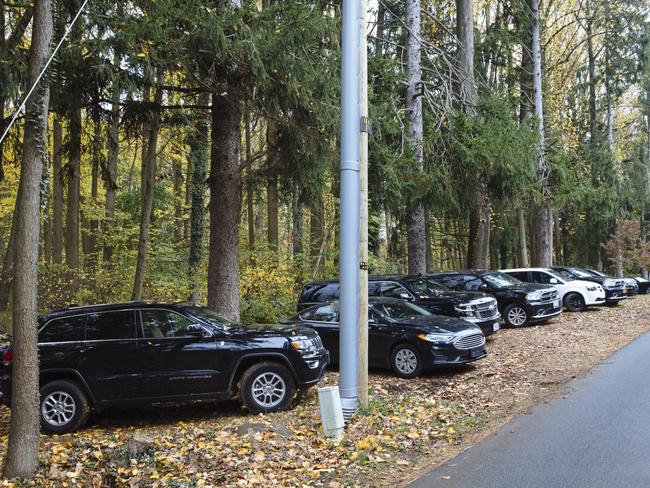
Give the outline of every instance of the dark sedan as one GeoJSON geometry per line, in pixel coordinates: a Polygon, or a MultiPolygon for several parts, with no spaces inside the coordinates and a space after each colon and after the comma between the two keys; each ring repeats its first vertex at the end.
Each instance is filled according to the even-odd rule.
{"type": "MultiPolygon", "coordinates": [[[[370,367],[391,368],[400,377],[411,378],[439,366],[459,365],[480,359],[487,355],[485,348],[485,337],[480,328],[464,320],[434,314],[416,305],[399,299],[381,298],[369,298],[369,326],[368,363],[370,367]]],[[[338,301],[314,306],[304,310],[284,322],[312,327],[318,332],[324,345],[330,351],[332,363],[337,363],[339,359],[339,324],[338,301]]]]}

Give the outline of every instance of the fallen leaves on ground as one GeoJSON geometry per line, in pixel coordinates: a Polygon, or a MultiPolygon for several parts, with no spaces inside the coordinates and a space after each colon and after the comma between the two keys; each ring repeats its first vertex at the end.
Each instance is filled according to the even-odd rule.
{"type": "MultiPolygon", "coordinates": [[[[317,399],[314,390],[290,411],[258,416],[249,415],[235,402],[155,406],[132,410],[110,410],[94,416],[83,431],[61,436],[41,436],[41,468],[34,480],[16,486],[152,487],[271,486],[321,486],[332,488],[362,484],[366,486],[402,485],[441,460],[461,444],[471,442],[472,435],[483,432],[559,390],[568,380],[581,374],[649,328],[650,297],[641,296],[613,308],[600,308],[577,314],[566,313],[547,324],[521,329],[504,329],[488,341],[489,357],[472,366],[435,372],[414,380],[399,379],[386,372],[372,372],[370,377],[371,393],[369,407],[359,412],[346,429],[346,438],[339,444],[326,439],[321,434],[317,399]]],[[[6,450],[9,410],[3,407],[0,411],[0,451],[6,450]]],[[[339,373],[329,370],[323,384],[337,384],[339,373]]],[[[5,481],[0,486],[14,486],[13,482],[5,481]]]]}

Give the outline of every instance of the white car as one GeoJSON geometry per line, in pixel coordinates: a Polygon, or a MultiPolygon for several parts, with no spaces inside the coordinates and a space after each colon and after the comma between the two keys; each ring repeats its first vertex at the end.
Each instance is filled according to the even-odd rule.
{"type": "Polygon", "coordinates": [[[589,306],[605,304],[605,291],[598,283],[580,280],[569,280],[564,278],[552,270],[544,268],[518,268],[514,269],[500,270],[524,282],[539,283],[554,286],[558,291],[560,299],[567,310],[572,312],[585,310],[589,306]]]}

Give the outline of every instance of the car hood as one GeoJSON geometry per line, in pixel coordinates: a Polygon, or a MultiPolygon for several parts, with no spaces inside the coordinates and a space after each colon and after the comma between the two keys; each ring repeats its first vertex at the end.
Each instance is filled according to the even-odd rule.
{"type": "Polygon", "coordinates": [[[233,325],[228,328],[228,332],[232,334],[258,334],[268,336],[274,336],[291,337],[301,335],[311,336],[315,334],[314,330],[310,328],[290,323],[281,323],[277,324],[253,324],[245,325],[241,324],[233,325]]]}
{"type": "Polygon", "coordinates": [[[473,330],[480,332],[480,328],[464,320],[451,317],[437,315],[433,315],[429,317],[421,317],[406,319],[392,320],[396,325],[415,326],[426,330],[429,332],[442,333],[447,332],[456,333],[464,331],[473,330]]]}
{"type": "Polygon", "coordinates": [[[583,280],[576,279],[568,282],[567,285],[575,285],[583,287],[591,287],[595,286],[593,281],[583,280]]]}
{"type": "Polygon", "coordinates": [[[522,284],[513,285],[509,287],[500,289],[503,290],[508,290],[519,291],[524,293],[528,293],[537,291],[542,290],[550,290],[554,289],[552,285],[541,284],[535,283],[520,283],[522,284]]]}
{"type": "Polygon", "coordinates": [[[456,292],[452,291],[448,291],[433,296],[427,297],[420,296],[416,294],[417,299],[419,303],[425,303],[429,302],[434,303],[443,300],[455,303],[463,303],[479,299],[488,297],[487,294],[480,292],[466,292],[462,291],[456,292]]]}

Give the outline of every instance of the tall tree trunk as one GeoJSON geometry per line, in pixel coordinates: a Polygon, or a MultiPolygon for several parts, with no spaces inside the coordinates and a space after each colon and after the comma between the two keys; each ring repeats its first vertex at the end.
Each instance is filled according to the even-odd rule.
{"type": "MultiPolygon", "coordinates": [[[[421,79],[420,0],[406,0],[406,68],[407,76],[406,107],[408,123],[408,141],[412,152],[414,173],[423,173],[424,169],[423,157],[423,126],[422,97],[418,93],[422,83],[421,79]]],[[[422,201],[411,198],[409,204],[407,227],[408,257],[408,274],[426,274],[426,244],[425,211],[422,201]]]]}
{"type": "MultiPolygon", "coordinates": [[[[154,106],[149,113],[146,130],[147,140],[143,149],[142,172],[140,228],[134,285],[132,295],[132,300],[142,300],[144,280],[146,272],[146,263],[150,237],[149,237],[155,185],[158,134],[160,129],[160,106],[162,99],[162,88],[158,86],[155,93],[154,106]]],[[[144,100],[149,101],[149,89],[145,88],[144,100]]],[[[163,75],[159,72],[157,77],[160,84],[163,80],[163,75]]]]}
{"type": "Polygon", "coordinates": [[[519,267],[529,267],[528,251],[526,233],[526,224],[523,207],[517,210],[518,228],[518,251],[519,267]]]}
{"type": "Polygon", "coordinates": [[[52,224],[53,232],[52,255],[52,260],[54,264],[61,264],[63,255],[63,206],[64,192],[63,188],[64,180],[62,170],[62,139],[63,141],[61,119],[55,115],[53,125],[53,203],[52,224]]]}
{"type": "Polygon", "coordinates": [[[545,142],[542,88],[542,66],[540,36],[540,18],[538,0],[528,0],[532,19],[532,46],[533,68],[533,99],[534,113],[536,118],[538,135],[538,156],[536,168],[536,177],[541,186],[542,202],[536,205],[534,211],[534,238],[536,242],[535,266],[548,267],[552,265],[552,255],[553,247],[552,238],[550,234],[552,213],[549,202],[550,194],[550,189],[548,185],[549,169],[545,156],[545,142]]]}
{"type": "Polygon", "coordinates": [[[426,272],[429,273],[433,272],[434,266],[433,260],[434,262],[433,250],[432,233],[435,227],[432,224],[428,212],[425,211],[425,225],[426,247],[426,272]]]}
{"type": "Polygon", "coordinates": [[[210,193],[210,244],[208,270],[208,307],[235,321],[239,321],[239,247],[240,197],[241,186],[239,162],[240,118],[240,97],[237,87],[224,81],[222,89],[212,95],[212,123],[211,164],[209,181],[210,193]]]}
{"type": "MultiPolygon", "coordinates": [[[[246,186],[247,225],[248,229],[248,245],[251,252],[255,247],[255,225],[254,202],[254,196],[252,168],[249,167],[247,171],[246,186]]],[[[246,162],[250,162],[252,157],[251,137],[250,116],[249,110],[247,109],[244,114],[245,140],[245,158],[246,162]]]]}
{"type": "Polygon", "coordinates": [[[172,163],[172,177],[174,200],[174,240],[177,244],[181,241],[183,233],[183,208],[184,204],[183,179],[182,162],[180,158],[180,153],[175,158],[174,156],[172,163]]]}
{"type": "Polygon", "coordinates": [[[325,236],[325,209],[322,194],[319,193],[315,201],[313,202],[310,214],[310,254],[312,265],[316,265],[317,262],[320,256],[325,236]]]}
{"type": "MultiPolygon", "coordinates": [[[[474,41],[473,0],[456,0],[456,32],[458,43],[456,56],[459,74],[459,97],[464,111],[471,116],[475,116],[478,96],[474,72],[474,41]]],[[[484,269],[488,267],[490,235],[490,200],[487,185],[487,175],[479,174],[471,200],[468,248],[468,265],[473,268],[484,269]]]]}
{"type": "Polygon", "coordinates": [[[303,207],[299,185],[295,182],[292,198],[292,254],[295,259],[301,257],[303,250],[303,207]]]}
{"type": "MultiPolygon", "coordinates": [[[[5,52],[6,26],[6,21],[4,3],[0,9],[0,58],[5,59],[7,55],[5,52]]],[[[5,87],[0,87],[0,134],[3,134],[5,129],[5,107],[7,95],[5,87]]],[[[4,181],[4,140],[0,144],[0,182],[4,181]]],[[[6,81],[4,77],[0,79],[0,85],[5,85],[6,81]]]]}
{"type": "Polygon", "coordinates": [[[81,120],[81,108],[77,107],[73,107],[69,115],[69,162],[68,167],[66,220],[65,239],[66,266],[74,269],[78,268],[80,263],[79,254],[80,226],[79,222],[80,216],[80,175],[81,153],[81,133],[82,129],[81,120]]]}
{"type": "Polygon", "coordinates": [[[120,69],[121,57],[117,51],[114,55],[113,65],[113,69],[118,72],[113,72],[110,120],[108,130],[108,137],[107,141],[108,149],[108,154],[107,169],[105,177],[105,212],[103,260],[106,265],[110,265],[113,254],[113,248],[111,240],[112,236],[112,231],[115,225],[115,216],[117,181],[117,176],[119,157],[119,132],[121,88],[119,71],[120,69]]]}
{"type": "MultiPolygon", "coordinates": [[[[203,257],[203,246],[205,222],[205,196],[207,184],[208,138],[209,127],[207,114],[202,114],[194,129],[190,132],[188,144],[190,148],[190,161],[188,165],[192,167],[190,222],[189,267],[189,275],[192,291],[191,298],[193,302],[197,302],[199,297],[198,270],[203,257]]],[[[208,94],[201,94],[199,98],[200,105],[208,106],[208,94]]]]}
{"type": "MultiPolygon", "coordinates": [[[[91,203],[93,215],[99,205],[98,198],[99,175],[102,155],[101,150],[102,144],[101,121],[99,112],[100,108],[97,106],[93,115],[93,130],[92,153],[91,180],[91,203]]],[[[86,269],[91,270],[95,269],[98,259],[98,243],[99,221],[92,216],[89,223],[87,242],[87,254],[84,264],[86,269]]]]}
{"type": "Polygon", "coordinates": [[[279,248],[279,202],[278,195],[277,180],[274,176],[270,176],[267,181],[267,222],[268,244],[271,249],[277,251],[279,248]]]}
{"type": "MultiPolygon", "coordinates": [[[[12,400],[9,436],[3,475],[10,478],[30,478],[37,472],[40,425],[39,404],[39,377],[36,322],[37,316],[38,262],[38,251],[40,227],[40,187],[46,152],[46,136],[49,101],[49,88],[44,80],[27,103],[26,110],[20,180],[16,205],[16,242],[13,314],[13,363],[12,400]]],[[[52,37],[52,8],[49,0],[35,0],[29,62],[28,85],[33,87],[48,58],[52,37]]]]}

